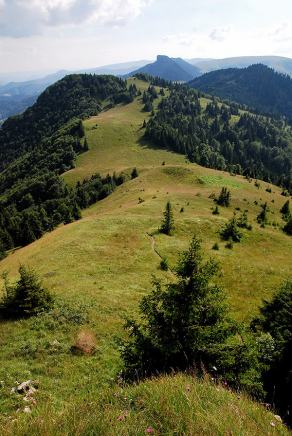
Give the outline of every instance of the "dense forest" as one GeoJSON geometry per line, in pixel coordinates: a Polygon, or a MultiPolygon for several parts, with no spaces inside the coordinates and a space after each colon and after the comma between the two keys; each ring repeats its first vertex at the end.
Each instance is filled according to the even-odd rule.
{"type": "Polygon", "coordinates": [[[187,155],[190,160],[207,167],[228,171],[266,180],[278,184],[291,191],[292,145],[292,135],[291,128],[282,119],[278,120],[258,115],[242,110],[241,106],[233,103],[228,105],[223,103],[215,97],[207,103],[206,108],[202,105],[200,92],[188,88],[180,85],[171,85],[169,96],[162,99],[156,112],[147,124],[145,136],[158,145],[187,155]]]}
{"type": "Polygon", "coordinates": [[[135,93],[136,89],[127,90],[126,84],[123,80],[109,76],[73,75],[67,77],[48,88],[38,99],[36,103],[21,115],[9,119],[4,123],[0,133],[0,256],[4,255],[5,251],[20,245],[25,245],[41,237],[44,232],[51,230],[61,223],[67,223],[80,218],[80,210],[111,193],[115,186],[123,181],[121,177],[109,176],[103,179],[98,175],[71,190],[65,185],[59,175],[72,168],[77,154],[87,151],[88,147],[83,128],[82,119],[99,113],[104,105],[112,105],[118,102],[130,101],[135,93]]]}
{"type": "Polygon", "coordinates": [[[285,116],[291,123],[292,119],[292,80],[290,76],[281,74],[266,66],[261,64],[256,64],[246,68],[232,68],[213,71],[191,81],[189,85],[204,92],[247,105],[263,113],[271,114],[275,116],[285,116]]]}

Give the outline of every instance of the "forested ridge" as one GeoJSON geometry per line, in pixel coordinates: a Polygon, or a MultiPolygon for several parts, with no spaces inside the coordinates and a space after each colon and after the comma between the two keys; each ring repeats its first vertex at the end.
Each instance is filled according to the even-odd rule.
{"type": "Polygon", "coordinates": [[[132,98],[127,90],[126,81],[110,76],[72,75],[66,77],[50,87],[40,96],[35,104],[21,115],[9,119],[4,123],[0,132],[0,253],[2,257],[7,250],[20,245],[25,245],[41,237],[44,232],[51,230],[61,223],[67,223],[80,218],[80,209],[109,194],[123,180],[116,176],[103,178],[97,175],[72,189],[66,186],[59,175],[74,167],[76,155],[88,150],[87,144],[81,119],[100,113],[103,105],[112,105],[118,102],[127,101],[132,98]]]}
{"type": "Polygon", "coordinates": [[[292,80],[290,76],[276,72],[273,69],[261,64],[256,64],[245,68],[231,68],[213,71],[191,81],[189,84],[192,87],[213,95],[247,105],[263,113],[271,114],[274,116],[285,116],[291,123],[292,119],[292,80]]]}
{"type": "Polygon", "coordinates": [[[221,170],[225,170],[269,181],[282,186],[291,191],[292,145],[292,134],[290,126],[282,119],[275,119],[248,112],[239,105],[233,103],[225,104],[215,97],[204,106],[200,98],[203,95],[199,92],[180,85],[172,85],[169,96],[164,98],[159,104],[158,110],[147,124],[145,136],[160,146],[187,155],[190,160],[204,166],[221,170]]]}

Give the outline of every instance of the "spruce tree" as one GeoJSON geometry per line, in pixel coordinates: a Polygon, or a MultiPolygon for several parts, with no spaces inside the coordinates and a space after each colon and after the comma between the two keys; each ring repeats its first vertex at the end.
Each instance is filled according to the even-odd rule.
{"type": "Polygon", "coordinates": [[[14,286],[9,283],[7,279],[7,275],[4,276],[5,283],[3,297],[0,303],[0,316],[5,317],[21,318],[36,315],[41,312],[52,308],[53,304],[53,298],[47,289],[45,289],[34,271],[22,265],[21,265],[19,269],[20,278],[14,286]]]}
{"type": "Polygon", "coordinates": [[[188,250],[183,253],[176,269],[177,280],[163,287],[159,281],[154,282],[154,290],[142,299],[140,306],[142,318],[141,324],[129,319],[126,325],[130,333],[129,340],[123,343],[122,356],[124,363],[124,377],[131,379],[174,370],[185,370],[189,368],[195,368],[199,369],[203,364],[206,369],[211,365],[216,363],[216,357],[226,340],[232,332],[232,328],[227,316],[227,308],[222,290],[213,283],[218,271],[218,265],[213,259],[204,263],[200,240],[194,237],[188,250]]]}
{"type": "Polygon", "coordinates": [[[168,201],[165,208],[164,217],[160,228],[160,232],[165,234],[168,235],[172,235],[173,232],[175,227],[174,226],[174,220],[173,216],[172,207],[170,201],[168,201]]]}
{"type": "Polygon", "coordinates": [[[261,210],[257,217],[257,222],[262,226],[264,227],[266,223],[267,225],[268,219],[268,206],[266,201],[265,203],[261,205],[261,210]]]}
{"type": "Polygon", "coordinates": [[[218,199],[216,199],[217,204],[221,206],[227,207],[230,205],[231,199],[231,194],[229,190],[225,187],[223,187],[219,195],[218,199]]]}
{"type": "Polygon", "coordinates": [[[234,215],[223,227],[220,231],[220,235],[223,240],[228,241],[232,240],[234,242],[240,242],[242,237],[242,234],[239,229],[237,223],[236,216],[234,215]]]}

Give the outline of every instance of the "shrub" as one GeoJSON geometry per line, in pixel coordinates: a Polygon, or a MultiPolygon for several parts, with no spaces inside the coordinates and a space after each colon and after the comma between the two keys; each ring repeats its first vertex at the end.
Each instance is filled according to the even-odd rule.
{"type": "Polygon", "coordinates": [[[231,239],[230,242],[229,240],[225,246],[225,248],[229,249],[233,249],[233,243],[231,239]]]}
{"type": "Polygon", "coordinates": [[[32,316],[44,311],[47,311],[51,309],[53,305],[53,298],[49,291],[43,287],[35,272],[21,264],[19,271],[20,278],[14,286],[10,284],[7,278],[7,274],[4,275],[5,282],[4,289],[4,295],[0,304],[0,316],[8,318],[23,318],[32,316]]]}
{"type": "Polygon", "coordinates": [[[167,271],[169,268],[168,262],[167,258],[163,258],[160,263],[160,269],[164,271],[167,271]]]}
{"type": "Polygon", "coordinates": [[[131,175],[131,179],[137,178],[138,176],[138,171],[136,167],[132,170],[131,175]]]}
{"type": "Polygon", "coordinates": [[[213,209],[212,214],[215,215],[219,215],[220,214],[218,206],[216,205],[217,206],[213,209]]]}
{"type": "Polygon", "coordinates": [[[219,250],[219,244],[217,242],[213,245],[212,249],[215,250],[219,250]]]}

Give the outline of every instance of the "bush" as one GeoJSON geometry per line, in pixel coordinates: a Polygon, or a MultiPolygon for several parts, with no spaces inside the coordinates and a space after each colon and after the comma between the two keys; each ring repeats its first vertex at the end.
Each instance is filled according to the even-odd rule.
{"type": "Polygon", "coordinates": [[[138,175],[138,171],[136,167],[132,170],[131,175],[131,179],[137,178],[139,174],[138,175]]]}
{"type": "Polygon", "coordinates": [[[167,271],[169,268],[168,262],[167,258],[163,258],[160,263],[160,269],[164,271],[167,271]]]}
{"type": "Polygon", "coordinates": [[[212,249],[215,250],[219,250],[219,244],[217,242],[213,245],[212,249]]]}
{"type": "Polygon", "coordinates": [[[53,298],[49,291],[43,287],[35,272],[21,264],[19,271],[20,278],[14,286],[10,284],[7,278],[7,274],[4,275],[5,284],[4,287],[4,296],[0,304],[0,316],[3,318],[23,318],[33,316],[38,314],[41,312],[50,310],[53,306],[53,298]]]}

